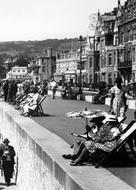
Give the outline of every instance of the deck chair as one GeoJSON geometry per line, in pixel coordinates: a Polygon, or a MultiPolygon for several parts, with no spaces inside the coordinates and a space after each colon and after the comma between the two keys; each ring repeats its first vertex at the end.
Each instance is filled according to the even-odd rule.
{"type": "Polygon", "coordinates": [[[37,104],[36,108],[34,110],[30,110],[29,116],[30,115],[31,116],[35,116],[44,115],[44,110],[43,112],[42,104],[46,97],[45,95],[44,95],[37,104]]]}
{"type": "Polygon", "coordinates": [[[98,149],[94,154],[97,159],[98,154],[101,153],[102,153],[102,157],[101,158],[97,163],[95,162],[92,164],[96,166],[94,167],[97,168],[106,160],[107,160],[107,158],[111,156],[117,152],[123,147],[125,146],[129,138],[131,138],[131,137],[136,131],[136,121],[134,120],[135,121],[131,121],[121,133],[117,140],[117,144],[115,148],[110,152],[105,152],[103,151],[98,149]]]}

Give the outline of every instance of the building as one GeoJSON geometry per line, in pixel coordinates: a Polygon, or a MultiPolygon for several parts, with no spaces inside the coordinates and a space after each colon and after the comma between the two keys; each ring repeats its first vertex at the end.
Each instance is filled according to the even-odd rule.
{"type": "Polygon", "coordinates": [[[118,22],[118,27],[119,43],[122,47],[122,48],[119,52],[119,56],[118,69],[123,77],[124,78],[124,82],[125,84],[129,83],[130,80],[136,81],[136,0],[127,0],[123,6],[120,5],[120,1],[118,1],[120,8],[118,12],[118,18],[117,16],[118,22]]]}
{"type": "Polygon", "coordinates": [[[29,67],[29,71],[31,74],[32,79],[34,82],[38,81],[36,82],[41,82],[45,80],[48,80],[49,81],[53,76],[56,70],[56,66],[55,59],[56,61],[56,56],[54,56],[51,48],[50,48],[45,52],[41,54],[41,55],[30,61],[29,67]]]}
{"type": "Polygon", "coordinates": [[[96,27],[95,38],[95,52],[97,52],[97,57],[98,57],[94,64],[97,65],[95,71],[94,69],[95,74],[95,78],[97,82],[101,81],[105,81],[108,84],[113,84],[113,82],[117,74],[117,68],[116,70],[117,64],[117,56],[118,56],[117,52],[117,48],[115,45],[118,36],[117,33],[118,31],[115,30],[115,25],[117,9],[116,8],[111,12],[102,14],[98,13],[98,19],[96,27]]]}
{"type": "Polygon", "coordinates": [[[77,78],[77,73],[79,56],[77,52],[75,51],[66,51],[68,52],[64,52],[58,53],[56,55],[56,73],[54,75],[56,81],[60,83],[60,85],[64,85],[62,84],[69,81],[72,83],[76,82],[77,78]]]}
{"type": "Polygon", "coordinates": [[[80,76],[81,78],[81,82],[87,83],[89,79],[88,78],[89,70],[87,58],[87,52],[86,48],[83,44],[79,44],[81,45],[79,49],[74,51],[73,50],[61,52],[56,54],[56,73],[54,74],[55,80],[61,84],[59,85],[64,85],[62,84],[68,82],[75,83],[80,83],[80,76]]]}
{"type": "Polygon", "coordinates": [[[27,75],[27,67],[23,67],[15,66],[16,67],[12,67],[10,71],[7,73],[6,78],[9,79],[14,79],[21,80],[25,79],[25,78],[27,75]]]}

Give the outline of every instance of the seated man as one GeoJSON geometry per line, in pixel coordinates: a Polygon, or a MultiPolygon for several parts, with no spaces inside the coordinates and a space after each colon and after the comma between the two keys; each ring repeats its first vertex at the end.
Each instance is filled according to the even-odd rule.
{"type": "Polygon", "coordinates": [[[70,165],[74,166],[82,163],[87,156],[95,152],[97,148],[107,152],[110,152],[116,145],[117,140],[120,133],[119,129],[117,127],[113,127],[110,125],[102,125],[98,132],[95,136],[92,136],[92,140],[87,140],[80,144],[80,145],[79,149],[77,153],[72,155],[63,155],[63,157],[67,159],[71,159],[73,160],[70,165]]]}

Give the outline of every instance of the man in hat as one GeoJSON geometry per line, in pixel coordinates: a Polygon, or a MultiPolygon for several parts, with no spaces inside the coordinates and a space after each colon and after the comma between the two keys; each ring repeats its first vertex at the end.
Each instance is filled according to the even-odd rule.
{"type": "Polygon", "coordinates": [[[8,187],[10,185],[10,181],[12,177],[12,175],[14,171],[14,163],[15,163],[14,159],[15,155],[15,151],[13,147],[10,145],[9,144],[10,141],[6,138],[5,140],[4,138],[2,149],[2,160],[3,164],[2,164],[4,172],[5,181],[8,187]]]}

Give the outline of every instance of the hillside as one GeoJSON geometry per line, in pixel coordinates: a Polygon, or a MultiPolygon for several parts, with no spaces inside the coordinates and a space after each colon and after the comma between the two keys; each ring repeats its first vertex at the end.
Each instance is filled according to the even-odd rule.
{"type": "Polygon", "coordinates": [[[4,42],[0,42],[0,54],[5,54],[13,56],[21,54],[29,56],[40,53],[47,49],[49,47],[51,47],[54,51],[61,50],[77,49],[79,47],[79,43],[77,38],[73,38],[75,39],[49,39],[41,41],[22,41],[4,42]]]}

